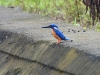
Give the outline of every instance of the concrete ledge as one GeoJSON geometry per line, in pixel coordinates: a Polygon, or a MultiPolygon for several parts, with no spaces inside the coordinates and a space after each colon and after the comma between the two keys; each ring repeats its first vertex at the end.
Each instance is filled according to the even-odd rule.
{"type": "MultiPolygon", "coordinates": [[[[0,38],[1,43],[0,46],[0,52],[5,54],[9,55],[10,57],[15,58],[19,60],[24,60],[28,62],[31,64],[36,63],[38,65],[45,66],[51,70],[55,70],[54,71],[49,73],[49,75],[58,75],[60,74],[55,74],[55,71],[62,73],[66,74],[65,75],[69,74],[70,75],[99,75],[100,73],[99,74],[100,68],[100,57],[97,57],[91,54],[85,53],[81,51],[71,47],[63,47],[65,46],[58,44],[60,45],[57,45],[51,42],[47,41],[35,41],[30,38],[27,37],[22,34],[17,34],[10,32],[2,31],[1,29],[0,34],[1,35],[2,33],[2,39],[0,38]],[[30,63],[31,61],[33,63],[30,63]]],[[[23,69],[21,69],[25,66],[21,67],[19,67],[23,72],[23,69]]],[[[10,64],[8,68],[12,68],[10,64]]],[[[21,63],[19,62],[18,64],[20,65],[21,63]]],[[[4,64],[8,64],[7,62],[4,64]]],[[[16,63],[11,62],[14,64],[16,63]]],[[[5,58],[4,60],[6,60],[5,58]]],[[[33,68],[32,66],[31,68],[33,68]]],[[[46,75],[46,73],[44,74],[46,75]]],[[[23,73],[22,75],[24,75],[23,73]]],[[[28,75],[30,75],[29,73],[28,75]]]]}

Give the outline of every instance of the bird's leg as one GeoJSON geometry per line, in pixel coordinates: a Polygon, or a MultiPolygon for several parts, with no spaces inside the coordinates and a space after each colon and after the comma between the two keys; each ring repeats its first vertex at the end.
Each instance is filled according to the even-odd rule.
{"type": "Polygon", "coordinates": [[[57,39],[59,40],[55,43],[58,44],[61,42],[61,39],[57,39]]]}

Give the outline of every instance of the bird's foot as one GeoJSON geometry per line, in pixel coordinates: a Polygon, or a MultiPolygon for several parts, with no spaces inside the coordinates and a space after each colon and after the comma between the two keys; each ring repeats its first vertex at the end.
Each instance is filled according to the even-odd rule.
{"type": "Polygon", "coordinates": [[[62,43],[60,42],[56,42],[56,44],[62,43]]]}
{"type": "Polygon", "coordinates": [[[61,40],[59,38],[58,41],[55,43],[57,44],[61,43],[61,40]]]}
{"type": "Polygon", "coordinates": [[[63,42],[56,42],[56,44],[65,43],[63,42]]]}

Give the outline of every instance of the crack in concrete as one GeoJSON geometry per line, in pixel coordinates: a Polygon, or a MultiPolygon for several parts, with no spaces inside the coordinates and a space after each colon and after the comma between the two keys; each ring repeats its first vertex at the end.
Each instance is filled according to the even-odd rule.
{"type": "Polygon", "coordinates": [[[14,55],[4,51],[0,50],[0,52],[2,52],[3,53],[11,56],[25,61],[37,63],[46,67],[51,68],[49,69],[54,70],[62,73],[66,73],[70,75],[75,75],[75,74],[65,71],[62,70],[53,66],[47,65],[43,63],[39,62],[38,61],[25,58],[17,56],[18,55],[14,55]]]}

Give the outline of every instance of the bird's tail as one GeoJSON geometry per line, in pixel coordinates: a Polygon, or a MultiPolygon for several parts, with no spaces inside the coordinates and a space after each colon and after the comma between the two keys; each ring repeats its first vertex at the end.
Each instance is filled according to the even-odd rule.
{"type": "Polygon", "coordinates": [[[66,38],[66,42],[67,40],[72,42],[74,40],[69,39],[71,38],[66,38]]]}
{"type": "Polygon", "coordinates": [[[70,38],[66,38],[66,40],[70,40],[70,38]]]}

